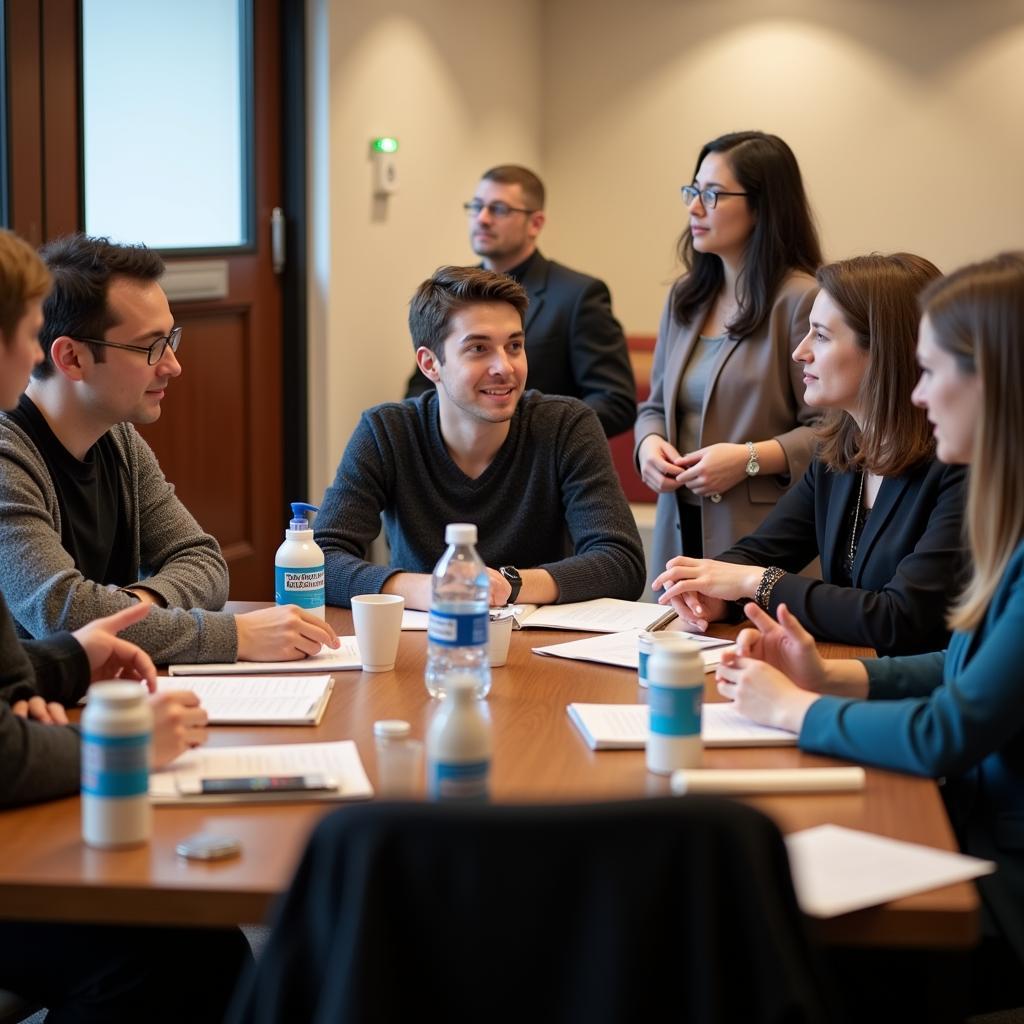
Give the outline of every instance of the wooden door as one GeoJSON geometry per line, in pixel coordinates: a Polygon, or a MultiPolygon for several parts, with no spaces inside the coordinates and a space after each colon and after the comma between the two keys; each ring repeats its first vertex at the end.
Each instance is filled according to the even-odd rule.
{"type": "MultiPolygon", "coordinates": [[[[228,295],[214,300],[172,302],[174,320],[184,328],[179,357],[184,372],[169,388],[160,421],[141,429],[182,501],[221,545],[231,571],[231,598],[270,601],[273,590],[273,556],[286,524],[287,500],[306,499],[306,494],[283,495],[283,362],[282,283],[272,264],[270,227],[272,210],[284,206],[282,168],[281,0],[254,2],[251,63],[254,113],[252,187],[255,196],[251,248],[165,257],[169,267],[182,259],[227,261],[228,295]]],[[[35,244],[83,227],[81,165],[81,56],[78,0],[7,0],[11,228],[35,244]]],[[[168,152],[175,151],[175,138],[168,137],[168,152]]],[[[154,53],[155,69],[166,61],[154,53]]],[[[175,73],[188,73],[179,63],[175,73]]]]}

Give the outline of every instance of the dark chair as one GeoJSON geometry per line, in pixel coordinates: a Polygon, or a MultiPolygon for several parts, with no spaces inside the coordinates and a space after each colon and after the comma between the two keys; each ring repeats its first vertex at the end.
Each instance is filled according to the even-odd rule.
{"type": "Polygon", "coordinates": [[[689,797],[608,804],[464,807],[422,804],[384,804],[347,807],[325,819],[315,831],[289,891],[278,907],[273,931],[258,965],[241,985],[229,1020],[236,1022],[346,1022],[473,1021],[575,1022],[682,1021],[782,1024],[831,1020],[793,891],[784,844],[773,822],[747,806],[715,798],[689,797]]]}

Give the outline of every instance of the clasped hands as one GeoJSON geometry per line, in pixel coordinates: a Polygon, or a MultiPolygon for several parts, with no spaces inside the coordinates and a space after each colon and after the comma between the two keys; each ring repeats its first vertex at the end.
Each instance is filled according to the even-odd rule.
{"type": "Polygon", "coordinates": [[[652,589],[662,592],[658,598],[659,604],[670,604],[689,629],[705,632],[710,622],[724,619],[727,614],[727,602],[739,600],[753,596],[764,572],[764,567],[735,564],[708,559],[700,559],[678,556],[667,562],[665,570],[652,582],[652,589]]]}
{"type": "Polygon", "coordinates": [[[709,497],[714,494],[723,494],[745,479],[749,453],[745,444],[717,443],[683,454],[659,435],[650,434],[641,443],[638,453],[638,460],[642,479],[648,487],[657,493],[667,493],[685,487],[698,496],[709,497]]]}

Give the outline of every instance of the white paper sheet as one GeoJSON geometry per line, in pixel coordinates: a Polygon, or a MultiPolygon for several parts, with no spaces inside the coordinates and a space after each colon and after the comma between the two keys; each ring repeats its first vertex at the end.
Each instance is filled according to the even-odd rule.
{"type": "MultiPolygon", "coordinates": [[[[533,648],[533,653],[543,656],[550,656],[637,669],[639,662],[637,639],[642,630],[632,629],[561,643],[533,648]]],[[[733,643],[728,640],[680,631],[680,635],[701,647],[701,656],[706,670],[718,664],[724,651],[735,648],[733,643]]]]}
{"type": "Polygon", "coordinates": [[[258,801],[354,800],[372,798],[373,790],[362,764],[354,741],[348,740],[339,742],[231,747],[202,747],[186,752],[165,768],[150,775],[150,799],[153,804],[211,803],[248,803],[258,801]],[[183,795],[178,790],[178,778],[191,781],[206,778],[224,778],[305,775],[319,773],[337,782],[337,791],[300,791],[251,794],[183,795]]]}
{"type": "Polygon", "coordinates": [[[804,912],[816,917],[825,918],[884,903],[906,896],[992,873],[997,866],[992,862],[834,825],[822,825],[786,836],[786,841],[797,898],[804,912]]]}
{"type": "Polygon", "coordinates": [[[520,628],[539,627],[575,631],[610,633],[626,630],[657,630],[677,617],[672,609],[645,602],[632,602],[619,599],[603,598],[584,602],[539,606],[524,605],[523,613],[516,618],[520,628]]]}
{"type": "Polygon", "coordinates": [[[324,645],[318,654],[303,659],[269,662],[240,661],[230,663],[171,664],[168,669],[170,676],[278,674],[362,670],[361,656],[355,636],[339,637],[340,645],[336,650],[324,645]]]}
{"type": "Polygon", "coordinates": [[[295,676],[189,676],[187,683],[170,677],[158,677],[157,691],[190,690],[198,695],[211,725],[226,724],[261,724],[314,725],[319,723],[333,686],[333,679],[329,674],[295,676]]]}
{"type": "MultiPolygon", "coordinates": [[[[567,707],[570,718],[580,730],[591,749],[641,749],[645,746],[648,732],[648,705],[620,705],[573,703],[567,707]]],[[[766,727],[753,722],[741,715],[728,703],[708,703],[702,707],[702,740],[706,747],[772,746],[796,744],[796,735],[788,731],[766,727]]]]}

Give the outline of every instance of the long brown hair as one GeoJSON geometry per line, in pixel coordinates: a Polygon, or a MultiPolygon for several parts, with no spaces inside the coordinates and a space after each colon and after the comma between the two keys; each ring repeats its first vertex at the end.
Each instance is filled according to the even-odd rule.
{"type": "MultiPolygon", "coordinates": [[[[756,223],[746,246],[743,267],[737,282],[738,311],[727,327],[732,337],[741,338],[751,335],[767,320],[778,292],[787,275],[797,269],[812,275],[822,261],[820,246],[798,164],[790,147],[779,137],[754,130],[725,134],[703,145],[694,169],[694,180],[706,155],[712,152],[725,154],[756,223]]],[[[685,326],[722,290],[724,270],[720,256],[695,250],[688,224],[678,240],[678,254],[685,270],[673,288],[672,306],[676,320],[685,326]]]]}
{"type": "Polygon", "coordinates": [[[947,616],[950,629],[966,631],[978,628],[1012,556],[1024,536],[1024,476],[1021,471],[1024,443],[1024,302],[1024,252],[1012,252],[960,269],[930,286],[921,297],[922,313],[927,317],[938,346],[954,356],[963,375],[978,374],[983,392],[970,466],[966,515],[968,543],[974,565],[968,585],[947,616]]]}
{"type": "Polygon", "coordinates": [[[852,329],[861,348],[869,353],[869,361],[861,383],[858,401],[863,428],[844,410],[829,410],[816,430],[819,443],[818,457],[834,471],[861,469],[883,476],[898,476],[933,454],[934,443],[925,412],[910,402],[917,375],[915,354],[919,317],[918,297],[925,286],[940,276],[940,271],[928,260],[906,252],[889,255],[873,254],[836,262],[818,269],[815,280],[839,307],[847,325],[852,329]]]}

